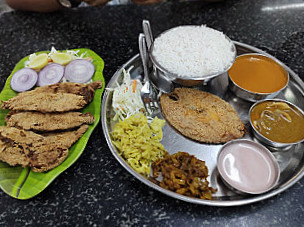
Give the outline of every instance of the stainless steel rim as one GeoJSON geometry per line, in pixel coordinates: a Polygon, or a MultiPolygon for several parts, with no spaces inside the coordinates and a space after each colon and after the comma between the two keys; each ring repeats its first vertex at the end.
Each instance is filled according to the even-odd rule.
{"type": "MultiPolygon", "coordinates": [[[[242,205],[249,204],[267,199],[276,195],[286,190],[292,186],[304,176],[304,165],[301,169],[297,174],[286,182],[281,187],[268,192],[267,193],[240,200],[223,201],[219,200],[205,200],[184,196],[162,188],[145,178],[133,170],[121,157],[116,150],[114,146],[111,141],[110,134],[107,124],[106,119],[106,114],[107,110],[105,107],[110,92],[106,89],[111,87],[115,82],[124,67],[135,60],[135,59],[139,58],[139,54],[137,54],[127,62],[114,74],[112,78],[109,82],[105,90],[102,101],[101,121],[103,132],[109,147],[111,151],[114,156],[118,161],[129,173],[148,186],[165,194],[176,199],[196,204],[212,206],[218,206],[222,207],[237,206],[242,205]]],[[[235,41],[233,41],[235,45],[249,49],[254,52],[261,53],[269,57],[274,58],[274,57],[259,49],[252,46],[235,41]]],[[[289,75],[293,77],[295,81],[304,87],[304,82],[288,67],[278,60],[276,59],[288,71],[289,75]]]]}

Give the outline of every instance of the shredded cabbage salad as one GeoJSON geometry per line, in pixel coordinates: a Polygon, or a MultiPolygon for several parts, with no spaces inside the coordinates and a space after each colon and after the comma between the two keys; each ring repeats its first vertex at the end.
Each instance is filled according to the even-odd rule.
{"type": "Polygon", "coordinates": [[[116,81],[117,87],[109,89],[113,91],[112,106],[115,113],[113,120],[117,120],[118,116],[121,120],[123,120],[138,112],[144,112],[144,106],[142,102],[140,93],[142,86],[140,82],[136,80],[132,80],[130,74],[132,67],[127,70],[127,72],[124,68],[122,71],[123,75],[123,81],[121,85],[120,85],[116,81]]]}

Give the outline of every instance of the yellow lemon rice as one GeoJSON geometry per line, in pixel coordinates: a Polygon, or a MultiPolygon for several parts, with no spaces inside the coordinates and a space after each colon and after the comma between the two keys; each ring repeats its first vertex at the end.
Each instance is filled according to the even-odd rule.
{"type": "Polygon", "coordinates": [[[152,163],[161,158],[167,153],[160,141],[163,135],[162,128],[165,123],[165,121],[155,117],[152,122],[148,125],[148,120],[146,116],[142,113],[138,113],[131,116],[123,121],[121,120],[115,125],[111,134],[113,143],[117,148],[120,154],[135,171],[146,176],[150,176],[151,167],[151,163],[152,163]]]}

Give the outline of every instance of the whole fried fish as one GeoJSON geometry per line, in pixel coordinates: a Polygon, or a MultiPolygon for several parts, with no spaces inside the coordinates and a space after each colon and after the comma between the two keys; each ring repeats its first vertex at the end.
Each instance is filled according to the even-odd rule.
{"type": "Polygon", "coordinates": [[[91,84],[86,85],[75,83],[62,83],[40,87],[33,90],[20,93],[16,96],[7,101],[2,101],[1,109],[4,109],[30,111],[37,111],[45,113],[48,112],[64,112],[73,110],[77,110],[83,108],[87,104],[93,100],[95,89],[102,87],[102,83],[98,81],[91,84]]]}
{"type": "Polygon", "coordinates": [[[233,139],[241,138],[245,132],[245,127],[238,114],[231,105],[217,96],[210,93],[201,91],[197,89],[187,88],[176,88],[173,92],[166,94],[162,94],[160,98],[160,102],[163,116],[171,125],[183,135],[195,140],[208,143],[223,143],[233,139]]]}
{"type": "Polygon", "coordinates": [[[11,111],[6,117],[5,119],[7,126],[20,128],[25,130],[44,131],[66,130],[78,127],[84,124],[91,124],[95,121],[94,117],[89,113],[74,112],[52,113],[47,113],[24,111],[26,112],[11,111]]]}

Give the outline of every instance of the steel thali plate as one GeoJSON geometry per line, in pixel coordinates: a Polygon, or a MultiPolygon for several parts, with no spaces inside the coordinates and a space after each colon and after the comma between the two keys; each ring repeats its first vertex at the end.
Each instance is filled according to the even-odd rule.
{"type": "MultiPolygon", "coordinates": [[[[280,172],[280,178],[278,183],[275,188],[263,194],[255,195],[243,195],[237,194],[225,186],[221,180],[217,168],[217,159],[218,153],[222,145],[213,145],[196,142],[185,137],[180,134],[166,123],[163,129],[163,139],[161,142],[167,151],[171,154],[181,151],[194,155],[199,159],[205,161],[209,171],[209,175],[208,179],[211,187],[217,188],[217,192],[213,196],[213,200],[206,200],[184,196],[162,188],[149,180],[132,169],[119,154],[116,149],[111,140],[110,134],[115,123],[111,119],[114,112],[112,109],[112,92],[106,89],[103,97],[101,122],[108,145],[112,153],[123,167],[136,178],[150,187],[176,199],[179,199],[187,202],[204,205],[217,206],[234,206],[248,204],[267,199],[284,191],[290,187],[303,177],[304,173],[304,142],[284,149],[272,149],[268,147],[273,153],[279,164],[280,172]]],[[[249,121],[248,113],[249,109],[253,103],[241,99],[235,96],[228,88],[228,79],[227,75],[222,75],[210,81],[207,85],[199,87],[199,89],[215,94],[230,103],[235,109],[244,123],[247,131],[244,138],[256,141],[251,131],[249,121]]],[[[295,104],[304,110],[304,83],[291,69],[282,63],[290,75],[290,80],[286,89],[279,94],[276,98],[284,99],[295,104]]],[[[114,75],[108,84],[106,88],[112,88],[122,81],[122,69],[128,69],[134,67],[130,70],[131,78],[136,78],[144,73],[139,55],[136,55],[121,67],[114,75]]],[[[246,53],[261,53],[273,58],[274,57],[257,48],[249,45],[234,41],[236,46],[238,55],[246,53]]],[[[162,119],[164,118],[159,112],[158,117],[162,119]]]]}

